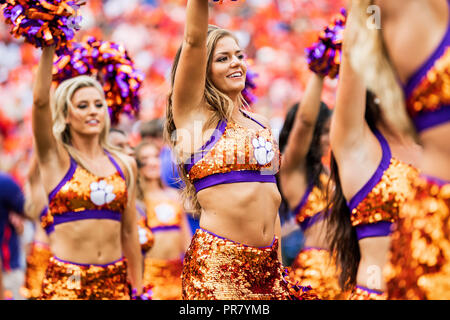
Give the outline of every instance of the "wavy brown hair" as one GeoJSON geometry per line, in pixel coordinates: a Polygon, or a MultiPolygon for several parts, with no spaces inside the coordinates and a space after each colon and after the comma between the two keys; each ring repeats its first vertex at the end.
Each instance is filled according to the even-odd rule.
{"type": "MultiPolygon", "coordinates": [[[[208,110],[212,111],[212,115],[203,126],[203,128],[210,127],[221,120],[230,120],[234,105],[232,100],[215,86],[209,76],[212,62],[213,55],[217,42],[223,38],[227,37],[231,37],[238,43],[237,38],[229,31],[209,24],[206,44],[207,48],[207,61],[206,80],[203,98],[206,106],[208,110]]],[[[164,137],[171,147],[175,148],[177,141],[176,128],[173,116],[173,104],[172,100],[175,77],[182,49],[182,45],[178,50],[175,56],[171,72],[171,89],[168,96],[166,111],[166,119],[164,127],[164,137]]],[[[184,162],[180,160],[180,155],[178,155],[178,170],[180,177],[185,184],[185,188],[183,189],[182,196],[186,210],[198,216],[201,212],[201,207],[197,198],[195,188],[188,178],[187,173],[184,168],[184,162]]],[[[243,105],[247,105],[241,93],[239,98],[243,105]]]]}

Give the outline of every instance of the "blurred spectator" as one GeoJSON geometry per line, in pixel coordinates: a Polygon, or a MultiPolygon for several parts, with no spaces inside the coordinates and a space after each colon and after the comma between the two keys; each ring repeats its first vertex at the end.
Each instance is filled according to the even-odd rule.
{"type": "Polygon", "coordinates": [[[20,241],[18,232],[23,232],[23,221],[18,215],[24,216],[24,196],[18,184],[14,181],[10,175],[0,172],[0,241],[1,255],[3,274],[3,283],[4,289],[10,291],[15,299],[20,299],[19,289],[23,281],[23,270],[21,270],[20,256],[21,252],[20,241]]]}

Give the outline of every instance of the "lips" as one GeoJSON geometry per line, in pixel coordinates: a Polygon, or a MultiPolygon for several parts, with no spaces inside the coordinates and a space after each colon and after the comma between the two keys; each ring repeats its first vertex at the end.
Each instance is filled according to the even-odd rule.
{"type": "Polygon", "coordinates": [[[243,74],[241,71],[237,71],[227,76],[227,78],[240,78],[244,75],[243,74]]]}
{"type": "Polygon", "coordinates": [[[96,119],[90,119],[92,120],[88,120],[86,123],[89,125],[96,125],[100,123],[100,121],[96,119]]]}

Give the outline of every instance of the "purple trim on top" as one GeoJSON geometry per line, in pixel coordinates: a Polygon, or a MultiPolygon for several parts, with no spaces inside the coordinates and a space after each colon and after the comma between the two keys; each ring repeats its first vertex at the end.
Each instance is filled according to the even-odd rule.
{"type": "Polygon", "coordinates": [[[375,129],[374,133],[380,143],[382,150],[382,158],[377,168],[372,176],[366,183],[352,198],[347,204],[350,210],[351,211],[358,206],[372,190],[378,183],[381,179],[383,175],[385,170],[389,167],[391,159],[391,152],[388,143],[379,131],[375,129]]]}
{"type": "Polygon", "coordinates": [[[450,105],[442,105],[441,108],[435,111],[430,111],[422,112],[416,115],[413,119],[414,124],[417,131],[421,132],[429,128],[431,128],[444,123],[450,122],[450,105]]]}
{"type": "Polygon", "coordinates": [[[379,290],[371,289],[369,289],[369,288],[357,285],[356,288],[358,288],[369,293],[371,293],[375,294],[380,295],[384,294],[384,292],[379,290]]]}
{"type": "Polygon", "coordinates": [[[218,235],[214,233],[200,227],[198,230],[201,230],[212,235],[213,236],[224,240],[229,241],[242,246],[251,248],[264,249],[271,248],[273,245],[275,241],[276,237],[273,238],[271,245],[267,246],[257,247],[249,245],[248,245],[234,241],[218,235]]]}
{"type": "Polygon", "coordinates": [[[375,237],[380,237],[387,236],[391,235],[392,231],[392,223],[387,221],[380,221],[380,222],[361,225],[355,227],[356,234],[358,241],[364,238],[375,237]]]}
{"type": "Polygon", "coordinates": [[[312,183],[308,185],[307,189],[298,205],[297,205],[293,211],[294,214],[297,214],[303,207],[305,205],[308,198],[310,194],[313,189],[314,185],[312,183]]]}
{"type": "Polygon", "coordinates": [[[315,224],[323,220],[328,216],[324,214],[323,215],[323,211],[317,213],[311,217],[306,218],[301,224],[300,222],[300,226],[303,232],[304,232],[315,224]]]}
{"type": "Polygon", "coordinates": [[[124,257],[121,257],[121,258],[106,264],[92,264],[78,263],[65,260],[63,260],[55,256],[53,256],[54,259],[64,263],[66,263],[79,266],[88,267],[93,266],[100,267],[104,267],[104,268],[122,261],[124,260],[124,257]]]}
{"type": "Polygon", "coordinates": [[[47,235],[50,235],[53,231],[54,233],[55,228],[54,230],[54,225],[52,224],[47,226],[44,229],[47,235]]]}
{"type": "Polygon", "coordinates": [[[83,210],[85,211],[73,212],[66,212],[62,214],[53,215],[54,221],[53,225],[56,225],[69,222],[81,220],[92,219],[107,219],[117,221],[121,221],[122,214],[120,212],[108,210],[83,210]]]}
{"type": "Polygon", "coordinates": [[[184,167],[187,173],[189,173],[193,166],[205,156],[214,146],[218,142],[225,131],[227,124],[227,120],[220,120],[215,129],[209,140],[198,150],[192,154],[187,163],[184,164],[184,167]]]}
{"type": "MultiPolygon", "coordinates": [[[[405,94],[407,100],[411,94],[420,82],[426,75],[433,66],[435,62],[438,58],[442,56],[450,42],[450,18],[449,18],[446,32],[441,42],[430,57],[423,63],[421,67],[419,67],[417,71],[411,76],[403,87],[405,94]]],[[[449,6],[449,13],[450,11],[450,0],[446,0],[449,6]]]]}
{"type": "Polygon", "coordinates": [[[47,213],[48,209],[49,209],[47,205],[41,210],[39,217],[40,219],[41,220],[43,216],[47,213]]]}
{"type": "Polygon", "coordinates": [[[251,120],[252,120],[258,124],[265,129],[266,129],[266,126],[265,126],[255,119],[241,109],[240,108],[241,113],[246,117],[251,120]]]}
{"type": "Polygon", "coordinates": [[[116,169],[119,173],[123,180],[126,181],[125,176],[121,168],[114,158],[113,157],[108,150],[104,149],[106,150],[104,150],[108,157],[115,167],[116,169]]]}
{"type": "Polygon", "coordinates": [[[424,174],[419,175],[424,179],[433,183],[436,184],[441,187],[447,184],[450,184],[450,181],[445,180],[435,177],[424,174]]]}
{"type": "Polygon", "coordinates": [[[158,232],[172,230],[180,230],[181,228],[180,226],[176,225],[170,225],[168,226],[159,226],[151,228],[150,228],[152,232],[158,232]]]}
{"type": "Polygon", "coordinates": [[[236,183],[243,182],[255,182],[276,183],[276,179],[274,174],[263,174],[259,171],[249,170],[243,170],[241,171],[232,171],[225,173],[219,173],[210,175],[198,180],[193,183],[196,190],[198,192],[203,189],[217,185],[222,184],[236,183]]]}
{"type": "Polygon", "coordinates": [[[66,183],[70,180],[75,172],[77,165],[76,161],[71,157],[70,158],[70,166],[65,176],[64,177],[60,182],[50,193],[48,197],[49,204],[56,194],[63,186],[66,183]]]}

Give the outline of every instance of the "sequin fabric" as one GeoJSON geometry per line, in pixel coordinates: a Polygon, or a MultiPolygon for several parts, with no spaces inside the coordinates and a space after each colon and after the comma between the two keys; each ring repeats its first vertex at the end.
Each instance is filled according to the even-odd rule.
{"type": "MultiPolygon", "coordinates": [[[[324,211],[327,205],[327,201],[325,192],[316,186],[314,186],[308,196],[305,202],[299,209],[295,214],[296,220],[298,224],[303,223],[306,219],[310,218],[323,211],[324,211]]],[[[320,174],[320,180],[323,186],[327,186],[329,178],[326,174],[320,174]]]]}
{"type": "Polygon", "coordinates": [[[442,108],[450,108],[450,48],[447,48],[444,53],[434,64],[407,98],[407,109],[410,116],[413,119],[422,114],[436,111],[442,108]]]}
{"type": "Polygon", "coordinates": [[[214,174],[245,170],[256,171],[261,171],[261,174],[274,174],[278,172],[280,161],[280,154],[276,142],[273,137],[270,129],[264,128],[257,130],[246,128],[234,122],[229,121],[221,137],[211,150],[190,169],[188,177],[192,182],[214,174]],[[273,152],[270,161],[264,164],[264,161],[258,161],[254,151],[257,150],[256,154],[261,150],[268,153],[273,152]],[[264,149],[266,144],[270,143],[272,151],[264,149]]]}
{"type": "Polygon", "coordinates": [[[293,285],[289,280],[287,272],[277,258],[278,240],[275,236],[273,244],[268,247],[260,248],[243,245],[217,236],[198,228],[185,255],[182,277],[182,297],[186,300],[279,300],[302,299],[317,299],[316,295],[307,288],[293,285]]]}
{"type": "Polygon", "coordinates": [[[391,158],[389,166],[383,174],[380,180],[376,185],[358,205],[351,211],[351,221],[353,226],[376,223],[381,221],[394,222],[397,220],[399,209],[412,194],[413,190],[411,183],[411,179],[407,178],[416,175],[417,170],[413,167],[394,158],[391,158]]]}
{"type": "Polygon", "coordinates": [[[90,265],[80,265],[62,261],[54,257],[50,257],[49,263],[43,283],[41,300],[130,300],[129,286],[127,280],[127,261],[123,259],[104,266],[90,265]]]}
{"type": "Polygon", "coordinates": [[[169,260],[165,260],[150,258],[146,258],[144,262],[144,273],[143,280],[144,286],[152,286],[152,300],[181,300],[181,277],[183,265],[183,261],[181,259],[169,260]]]}
{"type": "Polygon", "coordinates": [[[49,260],[52,255],[48,245],[42,243],[36,242],[32,242],[29,253],[26,259],[26,266],[24,284],[20,289],[20,293],[27,299],[32,300],[39,298],[41,295],[42,284],[45,274],[49,260]]]}
{"type": "Polygon", "coordinates": [[[450,300],[450,242],[449,238],[450,230],[450,183],[439,184],[424,176],[417,176],[414,180],[415,193],[412,201],[410,201],[402,208],[396,230],[393,232],[389,262],[384,272],[387,283],[387,291],[389,299],[414,300],[436,300],[441,299],[450,300]]]}
{"type": "Polygon", "coordinates": [[[349,300],[387,300],[387,296],[386,293],[376,292],[366,289],[360,287],[356,287],[351,293],[349,297],[349,300]]]}
{"type": "Polygon", "coordinates": [[[179,227],[181,226],[182,217],[183,211],[181,205],[175,201],[168,199],[157,201],[147,199],[145,202],[147,210],[147,224],[152,230],[156,228],[179,227]]]}
{"type": "Polygon", "coordinates": [[[57,215],[61,215],[68,212],[82,212],[88,210],[108,210],[123,213],[126,207],[127,201],[127,192],[126,183],[118,171],[107,177],[99,177],[94,175],[80,166],[78,164],[73,175],[67,182],[66,181],[63,185],[49,202],[49,209],[45,215],[41,218],[41,224],[43,228],[50,226],[54,221],[53,216],[57,215]],[[96,183],[97,188],[92,189],[93,183],[96,183]],[[107,201],[109,197],[114,199],[111,201],[107,201]]]}
{"type": "Polygon", "coordinates": [[[330,255],[329,250],[316,248],[307,248],[300,251],[291,266],[289,276],[291,281],[300,283],[305,286],[310,286],[319,299],[324,300],[345,300],[347,296],[341,289],[338,282],[338,275],[335,261],[330,255]]]}

